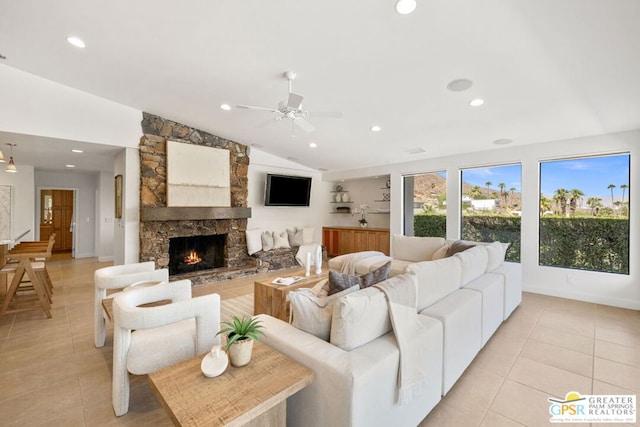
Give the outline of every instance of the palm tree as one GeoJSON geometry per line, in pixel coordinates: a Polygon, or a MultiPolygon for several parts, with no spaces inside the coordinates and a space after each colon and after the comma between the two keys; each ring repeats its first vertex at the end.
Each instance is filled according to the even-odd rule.
{"type": "Polygon", "coordinates": [[[498,185],[500,189],[500,197],[502,200],[503,198],[506,205],[507,199],[507,193],[503,190],[506,188],[506,184],[504,183],[499,183],[498,185]]]}
{"type": "Polygon", "coordinates": [[[575,216],[575,212],[577,207],[578,202],[584,194],[581,190],[577,189],[572,189],[570,193],[570,199],[569,203],[570,207],[570,216],[575,216]]]}
{"type": "Polygon", "coordinates": [[[516,188],[515,187],[511,187],[509,190],[510,194],[510,204],[513,205],[513,197],[514,193],[516,190],[516,188]]]}
{"type": "Polygon", "coordinates": [[[545,214],[543,213],[549,211],[552,209],[552,201],[541,194],[540,197],[540,201],[539,205],[540,215],[541,215],[545,214]]]}
{"type": "Polygon", "coordinates": [[[569,195],[569,193],[566,189],[560,188],[561,189],[557,189],[553,197],[553,201],[557,204],[559,205],[560,212],[563,217],[566,216],[567,204],[567,199],[569,195]]]}
{"type": "Polygon", "coordinates": [[[601,204],[602,199],[595,197],[589,197],[586,202],[589,207],[590,207],[592,211],[592,215],[597,216],[601,207],[602,207],[602,202],[601,204]]]}
{"type": "Polygon", "coordinates": [[[625,194],[626,190],[628,187],[628,185],[624,184],[623,184],[619,186],[622,190],[622,197],[621,204],[624,205],[625,201],[625,194]]]}
{"type": "Polygon", "coordinates": [[[614,198],[613,189],[617,186],[613,184],[609,184],[607,188],[610,189],[611,193],[611,199],[612,209],[614,206],[614,198]]]}
{"type": "Polygon", "coordinates": [[[486,183],[485,181],[485,186],[486,186],[489,191],[492,184],[492,182],[488,181],[486,183]]]}

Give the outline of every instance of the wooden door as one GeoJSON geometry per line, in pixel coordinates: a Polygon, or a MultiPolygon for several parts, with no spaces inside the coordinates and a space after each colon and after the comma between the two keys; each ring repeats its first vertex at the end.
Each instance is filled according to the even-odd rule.
{"type": "Polygon", "coordinates": [[[339,234],[337,229],[328,228],[324,227],[323,230],[323,243],[326,248],[328,256],[335,256],[339,254],[339,234]]]}
{"type": "Polygon", "coordinates": [[[338,238],[338,251],[340,255],[354,252],[354,234],[353,230],[339,230],[338,233],[339,237],[338,238]]]}
{"type": "Polygon", "coordinates": [[[359,252],[368,250],[367,232],[364,230],[353,230],[354,239],[353,252],[359,252]]]}
{"type": "Polygon", "coordinates": [[[55,243],[53,249],[55,251],[64,251],[71,250],[73,246],[73,234],[71,230],[71,224],[73,220],[73,210],[74,194],[73,190],[50,190],[53,196],[52,213],[52,232],[56,234],[55,243]]]}

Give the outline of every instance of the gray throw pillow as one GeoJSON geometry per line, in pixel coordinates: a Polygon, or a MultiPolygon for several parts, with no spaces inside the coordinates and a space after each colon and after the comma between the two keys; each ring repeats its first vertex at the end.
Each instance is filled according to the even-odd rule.
{"type": "Polygon", "coordinates": [[[361,285],[361,278],[358,276],[354,276],[346,274],[339,273],[334,271],[329,271],[329,287],[328,296],[335,294],[356,285],[359,286],[361,285]]]}
{"type": "Polygon", "coordinates": [[[292,230],[287,229],[286,232],[287,231],[289,243],[291,247],[296,246],[300,246],[304,244],[304,240],[303,229],[299,228],[295,228],[292,230]]]}
{"type": "Polygon", "coordinates": [[[387,280],[391,267],[391,260],[385,264],[377,269],[366,274],[360,277],[361,280],[360,287],[364,289],[377,283],[387,280]]]}
{"type": "Polygon", "coordinates": [[[456,240],[448,249],[445,257],[449,257],[459,252],[461,252],[474,247],[476,246],[472,244],[467,244],[460,240],[456,240]]]}
{"type": "Polygon", "coordinates": [[[268,251],[274,249],[274,240],[272,232],[268,231],[264,231],[261,236],[262,246],[262,250],[264,251],[268,251]]]}

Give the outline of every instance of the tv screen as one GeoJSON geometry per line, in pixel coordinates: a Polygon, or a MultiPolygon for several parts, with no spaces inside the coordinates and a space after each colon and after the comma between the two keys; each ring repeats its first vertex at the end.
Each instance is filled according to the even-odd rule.
{"type": "Polygon", "coordinates": [[[265,206],[309,206],[312,177],[308,177],[267,174],[266,185],[265,206]]]}

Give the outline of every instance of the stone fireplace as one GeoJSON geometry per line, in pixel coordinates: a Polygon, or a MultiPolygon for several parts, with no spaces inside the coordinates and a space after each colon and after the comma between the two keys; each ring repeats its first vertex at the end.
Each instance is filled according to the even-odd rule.
{"type": "Polygon", "coordinates": [[[224,267],[224,250],[226,243],[226,234],[218,234],[216,235],[190,236],[184,237],[175,237],[169,239],[169,274],[172,275],[215,269],[224,267]]]}
{"type": "Polygon", "coordinates": [[[245,234],[251,211],[247,206],[249,151],[248,147],[190,127],[149,114],[144,112],[142,124],[143,134],[139,145],[141,177],[140,261],[155,261],[157,268],[169,268],[172,280],[187,278],[198,284],[255,274],[262,271],[255,259],[248,255],[245,234]],[[231,207],[167,207],[166,180],[167,171],[166,144],[167,140],[225,149],[230,151],[230,175],[231,207]],[[171,259],[171,246],[198,236],[222,236],[223,245],[216,249],[215,259],[206,262],[206,268],[199,269],[198,263],[185,267],[179,273],[171,259]]]}

